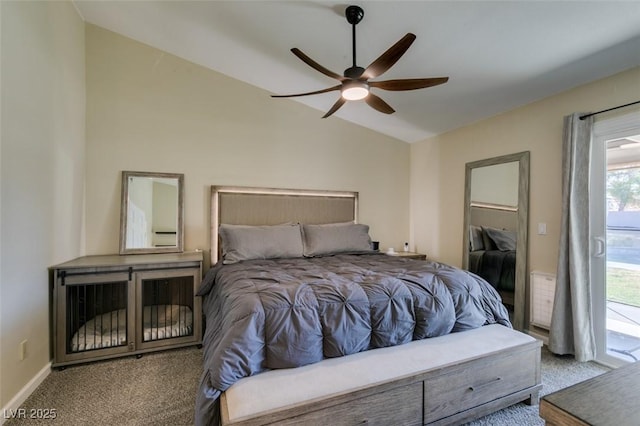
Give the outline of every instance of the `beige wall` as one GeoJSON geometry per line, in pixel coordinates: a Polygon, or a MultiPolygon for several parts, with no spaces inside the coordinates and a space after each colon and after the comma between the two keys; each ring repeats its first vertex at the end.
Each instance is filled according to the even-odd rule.
{"type": "Polygon", "coordinates": [[[70,2],[17,2],[1,1],[0,5],[1,27],[2,94],[0,176],[1,194],[0,235],[0,408],[18,408],[7,405],[19,402],[16,398],[32,379],[47,376],[49,359],[49,312],[48,267],[82,254],[83,248],[84,159],[85,118],[84,24],[70,2]],[[19,344],[27,339],[27,358],[19,361],[19,344]]]}
{"type": "Polygon", "coordinates": [[[536,270],[556,274],[561,210],[561,153],[563,117],[573,112],[601,110],[640,99],[640,67],[582,86],[457,130],[411,145],[411,221],[412,235],[419,249],[442,261],[459,266],[462,260],[464,183],[465,163],[492,157],[524,151],[531,151],[529,234],[529,271],[536,270]],[[540,221],[547,224],[547,235],[537,235],[537,225],[540,221]]]}
{"type": "Polygon", "coordinates": [[[86,25],[87,60],[87,254],[117,253],[118,249],[120,194],[120,174],[122,170],[185,173],[185,250],[209,248],[209,190],[211,184],[298,188],[348,190],[360,192],[360,221],[370,225],[372,237],[381,241],[381,246],[400,246],[409,237],[409,145],[336,118],[321,119],[322,113],[290,100],[273,100],[267,92],[98,27],[86,25]]]}

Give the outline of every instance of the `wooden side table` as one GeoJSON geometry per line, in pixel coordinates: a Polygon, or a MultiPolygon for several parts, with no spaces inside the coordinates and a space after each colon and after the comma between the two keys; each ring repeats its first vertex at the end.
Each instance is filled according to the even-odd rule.
{"type": "Polygon", "coordinates": [[[638,391],[640,391],[640,363],[637,362],[605,373],[548,395],[542,398],[539,409],[540,415],[545,421],[547,425],[609,425],[614,426],[637,425],[640,418],[640,404],[638,404],[638,391]]]}
{"type": "Polygon", "coordinates": [[[407,258],[421,260],[426,260],[426,254],[412,252],[396,251],[392,253],[386,252],[385,253],[385,254],[390,256],[407,258]]]}

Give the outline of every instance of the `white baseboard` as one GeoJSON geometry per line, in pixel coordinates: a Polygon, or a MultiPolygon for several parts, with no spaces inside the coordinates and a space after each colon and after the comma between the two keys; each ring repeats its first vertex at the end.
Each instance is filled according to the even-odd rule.
{"type": "Polygon", "coordinates": [[[4,422],[10,418],[10,412],[16,412],[18,409],[43,381],[47,378],[51,371],[51,362],[48,362],[19,392],[12,398],[2,410],[3,410],[0,416],[0,425],[4,424],[4,422]]]}

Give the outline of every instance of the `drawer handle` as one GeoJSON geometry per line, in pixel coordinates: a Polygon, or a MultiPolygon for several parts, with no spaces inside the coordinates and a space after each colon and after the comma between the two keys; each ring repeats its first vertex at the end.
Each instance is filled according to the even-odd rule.
{"type": "Polygon", "coordinates": [[[474,386],[470,386],[469,389],[470,391],[474,391],[479,390],[483,388],[491,385],[502,380],[501,377],[496,377],[496,378],[489,381],[485,383],[474,386]]]}

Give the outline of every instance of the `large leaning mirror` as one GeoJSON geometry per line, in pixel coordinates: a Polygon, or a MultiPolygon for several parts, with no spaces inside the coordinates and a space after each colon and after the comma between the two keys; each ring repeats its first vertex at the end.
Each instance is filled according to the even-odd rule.
{"type": "Polygon", "coordinates": [[[136,254],[178,252],[183,252],[183,190],[184,174],[122,171],[122,190],[120,224],[120,254],[136,254]]]}
{"type": "Polygon", "coordinates": [[[486,279],[500,294],[504,303],[508,309],[514,328],[521,331],[525,329],[527,272],[529,177],[529,151],[472,162],[466,164],[465,182],[465,199],[463,255],[463,268],[475,273],[486,279]]]}

